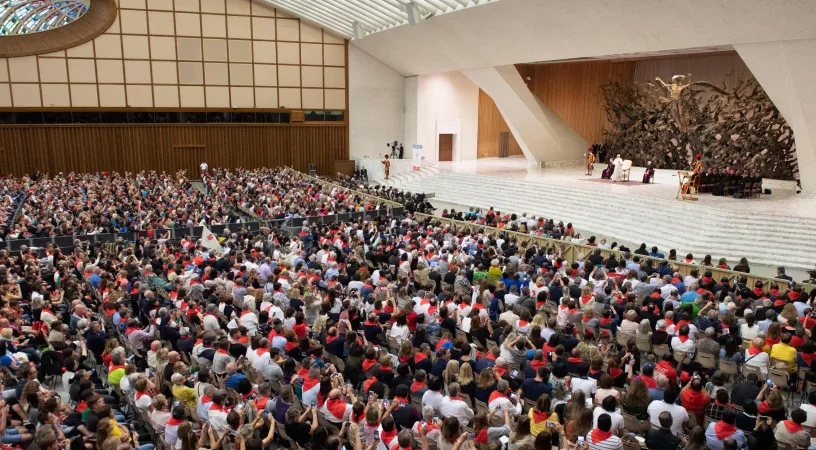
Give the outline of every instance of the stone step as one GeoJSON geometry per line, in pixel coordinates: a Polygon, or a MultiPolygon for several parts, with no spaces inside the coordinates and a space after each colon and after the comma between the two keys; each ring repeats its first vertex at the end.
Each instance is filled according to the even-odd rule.
{"type": "MultiPolygon", "coordinates": [[[[492,184],[490,180],[465,178],[446,179],[448,174],[426,180],[427,188],[446,189],[450,186],[461,185],[475,186],[479,188],[498,187],[504,193],[516,193],[528,196],[531,190],[541,193],[543,185],[548,195],[534,199],[539,203],[561,202],[558,195],[565,195],[574,203],[578,200],[589,202],[603,201],[619,210],[628,208],[639,209],[645,205],[649,205],[650,216],[660,215],[669,218],[681,216],[686,219],[692,218],[720,224],[733,228],[764,226],[770,221],[779,221],[781,217],[755,214],[751,213],[723,211],[718,209],[681,202],[663,200],[640,196],[629,196],[589,190],[575,190],[536,183],[515,182],[508,185],[505,179],[501,184],[492,184]]],[[[793,217],[785,217],[784,221],[792,231],[801,232],[811,231],[816,233],[816,220],[807,218],[793,217]]],[[[516,213],[528,212],[523,210],[516,213]]]]}

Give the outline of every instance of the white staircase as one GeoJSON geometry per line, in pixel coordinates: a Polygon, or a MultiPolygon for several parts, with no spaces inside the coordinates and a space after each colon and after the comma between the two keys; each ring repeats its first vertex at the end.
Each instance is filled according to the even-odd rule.
{"type": "Polygon", "coordinates": [[[732,267],[742,257],[747,257],[750,264],[781,265],[791,268],[812,269],[815,261],[814,254],[816,247],[816,219],[786,217],[782,210],[775,216],[723,210],[699,205],[626,194],[621,194],[521,180],[509,182],[507,178],[461,173],[444,172],[403,181],[395,178],[393,183],[402,189],[414,192],[435,193],[435,199],[443,202],[486,209],[491,207],[502,212],[542,216],[566,223],[570,222],[586,237],[593,235],[637,245],[644,241],[648,247],[655,245],[666,255],[671,248],[676,249],[680,258],[691,252],[699,263],[705,254],[711,254],[715,263],[724,256],[732,267]]]}
{"type": "Polygon", "coordinates": [[[376,183],[384,186],[399,187],[416,182],[430,176],[437,175],[439,172],[438,168],[434,166],[422,166],[420,170],[404,172],[396,174],[392,174],[388,180],[381,179],[373,181],[376,183]]]}

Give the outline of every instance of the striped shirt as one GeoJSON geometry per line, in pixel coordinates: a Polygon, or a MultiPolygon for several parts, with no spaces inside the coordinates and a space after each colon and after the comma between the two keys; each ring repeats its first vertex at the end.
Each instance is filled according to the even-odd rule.
{"type": "Polygon", "coordinates": [[[609,438],[602,441],[598,443],[593,443],[592,438],[592,432],[590,431],[586,437],[586,441],[589,445],[589,450],[622,450],[622,443],[621,439],[617,435],[613,435],[609,438]]]}

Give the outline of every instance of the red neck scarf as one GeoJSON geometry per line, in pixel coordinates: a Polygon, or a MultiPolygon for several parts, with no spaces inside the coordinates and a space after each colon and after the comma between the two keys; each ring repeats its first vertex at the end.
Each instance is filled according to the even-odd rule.
{"type": "Polygon", "coordinates": [[[397,430],[395,429],[389,432],[383,431],[380,434],[381,441],[385,444],[388,445],[394,440],[397,435],[397,430]]]}
{"type": "Polygon", "coordinates": [[[487,445],[488,443],[488,428],[486,427],[482,428],[476,436],[475,441],[481,444],[487,445]]]}
{"type": "Polygon", "coordinates": [[[766,336],[765,344],[769,346],[772,346],[780,342],[781,342],[781,336],[776,338],[775,339],[769,336],[767,338],[766,336]]]}
{"type": "Polygon", "coordinates": [[[367,359],[363,361],[362,366],[363,371],[366,372],[373,368],[373,366],[377,363],[376,359],[367,359]]]}
{"type": "Polygon", "coordinates": [[[427,384],[423,382],[418,382],[414,381],[410,387],[411,394],[412,393],[416,393],[420,390],[426,388],[427,388],[427,384]]]}
{"type": "Polygon", "coordinates": [[[721,420],[715,424],[714,430],[716,435],[719,440],[723,440],[727,438],[733,434],[737,431],[737,427],[733,425],[725,423],[721,420]]]}
{"type": "Polygon", "coordinates": [[[256,355],[260,357],[261,356],[266,353],[269,353],[269,350],[263,347],[256,350],[256,355]]]}
{"type": "Polygon", "coordinates": [[[297,342],[293,342],[287,341],[285,345],[285,349],[287,353],[288,352],[298,347],[298,343],[297,342]]]}
{"type": "Polygon", "coordinates": [[[583,360],[579,357],[569,357],[567,360],[568,362],[573,363],[581,363],[582,361],[583,360]]]}
{"type": "Polygon", "coordinates": [[[612,437],[612,430],[605,432],[597,428],[591,431],[591,435],[592,443],[597,444],[606,440],[612,437]]]}
{"type": "Polygon", "coordinates": [[[681,320],[677,322],[675,326],[675,327],[678,331],[680,327],[685,324],[689,324],[689,321],[683,320],[681,320]]]}
{"type": "Polygon", "coordinates": [[[424,360],[428,358],[428,357],[425,353],[419,352],[414,355],[414,362],[415,364],[419,363],[424,360]]]}
{"type": "Polygon", "coordinates": [[[535,360],[535,359],[530,361],[530,367],[537,372],[539,368],[546,365],[547,364],[547,360],[535,360]]]}
{"type": "Polygon", "coordinates": [[[683,336],[684,335],[679,335],[677,336],[681,343],[685,343],[690,338],[687,335],[683,336]]]}
{"type": "Polygon", "coordinates": [[[177,426],[183,422],[185,420],[183,419],[176,419],[171,416],[166,423],[167,426],[177,426]]]}
{"type": "Polygon", "coordinates": [[[650,377],[645,375],[641,375],[640,378],[646,385],[648,389],[653,389],[657,388],[657,384],[655,380],[654,379],[650,377]]]}
{"type": "Polygon", "coordinates": [[[494,390],[489,397],[489,399],[488,404],[499,398],[503,398],[507,399],[507,396],[503,393],[497,390],[494,390]]]}
{"type": "Polygon", "coordinates": [[[609,368],[609,373],[613,378],[613,379],[618,377],[619,376],[623,373],[623,370],[619,368],[609,368]]]}
{"type": "Polygon", "coordinates": [[[137,327],[128,327],[125,332],[125,335],[129,335],[131,333],[135,331],[140,330],[141,329],[137,327]]]}
{"type": "Polygon", "coordinates": [[[338,336],[327,336],[326,339],[326,344],[328,344],[334,341],[340,337],[338,336]]]}
{"type": "Polygon", "coordinates": [[[135,399],[137,400],[141,398],[143,396],[148,396],[148,398],[151,398],[149,392],[145,391],[137,391],[135,395],[135,399]]]}
{"type": "Polygon", "coordinates": [[[754,355],[756,355],[763,351],[761,348],[757,347],[752,344],[752,346],[748,348],[748,353],[753,356],[754,355]]]}
{"type": "Polygon", "coordinates": [[[804,361],[807,365],[807,366],[811,366],[814,359],[816,359],[816,352],[812,353],[808,354],[804,353],[800,353],[800,355],[804,361]]]}
{"type": "Polygon", "coordinates": [[[325,406],[328,411],[336,418],[342,420],[344,417],[347,405],[347,403],[341,398],[336,399],[330,399],[326,401],[325,406]]]}
{"type": "Polygon", "coordinates": [[[500,367],[494,367],[494,369],[499,376],[502,377],[504,376],[507,371],[507,369],[500,367]]]}
{"type": "Polygon", "coordinates": [[[219,348],[217,351],[217,353],[228,355],[229,355],[229,352],[226,350],[219,348]]]}
{"type": "Polygon", "coordinates": [[[259,411],[263,411],[264,410],[266,405],[269,400],[269,397],[264,397],[257,399],[255,402],[256,407],[259,411]]]}
{"type": "Polygon", "coordinates": [[[783,423],[790,434],[791,433],[795,433],[803,430],[803,429],[802,425],[796,423],[791,420],[784,420],[783,423]]]}
{"type": "Polygon", "coordinates": [[[545,421],[549,418],[550,414],[546,412],[540,412],[535,409],[532,410],[532,415],[533,423],[537,424],[541,422],[545,421]]]}

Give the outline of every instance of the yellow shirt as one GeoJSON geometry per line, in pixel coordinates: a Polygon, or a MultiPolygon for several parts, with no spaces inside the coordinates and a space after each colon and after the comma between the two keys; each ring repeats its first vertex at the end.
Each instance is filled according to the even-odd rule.
{"type": "Polygon", "coordinates": [[[122,434],[122,431],[115,419],[111,418],[110,417],[110,422],[111,422],[113,426],[110,435],[119,438],[121,438],[122,434]]]}
{"type": "Polygon", "coordinates": [[[195,410],[197,405],[197,400],[195,390],[186,386],[182,385],[173,385],[172,392],[175,399],[180,402],[189,410],[195,410]]]}
{"type": "Polygon", "coordinates": [[[770,354],[770,358],[785,362],[788,366],[789,372],[794,373],[797,371],[797,353],[796,349],[787,344],[781,343],[781,342],[772,346],[770,354]]]}
{"type": "Polygon", "coordinates": [[[551,422],[558,423],[559,419],[557,413],[550,413],[546,420],[542,420],[539,414],[534,414],[534,408],[531,408],[528,413],[528,417],[530,418],[530,428],[532,436],[537,436],[539,433],[544,432],[551,433],[554,428],[547,427],[547,422],[551,422]],[[533,417],[538,415],[540,421],[536,423],[536,419],[537,418],[533,417]]]}

